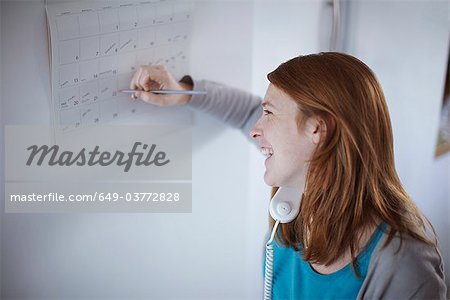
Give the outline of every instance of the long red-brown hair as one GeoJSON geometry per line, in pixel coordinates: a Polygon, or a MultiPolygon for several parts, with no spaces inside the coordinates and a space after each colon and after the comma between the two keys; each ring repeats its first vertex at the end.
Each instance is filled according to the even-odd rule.
{"type": "MultiPolygon", "coordinates": [[[[428,221],[420,212],[402,186],[395,169],[394,160],[392,129],[388,110],[383,92],[374,74],[367,65],[350,55],[333,52],[327,52],[296,57],[282,64],[267,76],[269,81],[296,101],[300,111],[297,121],[299,127],[303,126],[305,120],[312,116],[320,117],[326,123],[326,134],[310,160],[303,197],[299,214],[293,222],[281,225],[281,229],[277,235],[277,240],[286,246],[291,246],[298,251],[302,249],[303,258],[312,263],[328,265],[334,262],[350,249],[354,267],[358,248],[359,233],[364,229],[377,224],[377,220],[384,220],[390,227],[389,236],[384,246],[388,244],[396,233],[408,235],[430,245],[436,242],[427,239],[424,220],[428,221]]],[[[278,187],[274,187],[271,192],[273,197],[278,187]]]]}

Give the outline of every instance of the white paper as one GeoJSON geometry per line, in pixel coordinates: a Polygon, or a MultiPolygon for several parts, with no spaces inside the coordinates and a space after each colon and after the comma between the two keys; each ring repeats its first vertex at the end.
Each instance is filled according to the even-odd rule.
{"type": "Polygon", "coordinates": [[[117,93],[119,89],[126,89],[134,73],[140,65],[151,64],[165,64],[177,79],[189,73],[188,64],[192,3],[185,1],[96,1],[87,2],[49,3],[46,8],[50,37],[53,122],[56,130],[64,132],[120,119],[146,110],[147,106],[131,101],[129,95],[117,93]]]}

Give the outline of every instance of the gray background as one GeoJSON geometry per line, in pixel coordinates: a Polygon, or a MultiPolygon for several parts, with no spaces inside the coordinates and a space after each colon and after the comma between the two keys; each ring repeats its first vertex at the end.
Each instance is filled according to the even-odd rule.
{"type": "MultiPolygon", "coordinates": [[[[260,299],[262,295],[262,247],[267,228],[268,187],[263,182],[263,158],[254,146],[247,142],[242,134],[201,113],[195,113],[193,139],[193,209],[191,214],[1,214],[1,265],[2,298],[31,299],[91,299],[95,298],[198,299],[260,299]]],[[[448,274],[450,251],[449,225],[450,154],[435,160],[434,155],[448,52],[450,22],[448,1],[344,1],[346,21],[341,47],[364,61],[375,71],[385,91],[393,124],[397,170],[406,188],[437,229],[448,274]]],[[[328,50],[331,11],[327,1],[249,1],[196,1],[191,64],[192,75],[196,78],[206,78],[219,81],[263,95],[267,86],[265,75],[281,62],[295,55],[328,50]]],[[[44,1],[1,1],[1,95],[2,124],[36,124],[49,122],[49,68],[44,1]]],[[[165,110],[169,119],[178,120],[188,111],[182,108],[178,110],[165,110]]],[[[141,115],[141,122],[148,119],[141,115]]]]}

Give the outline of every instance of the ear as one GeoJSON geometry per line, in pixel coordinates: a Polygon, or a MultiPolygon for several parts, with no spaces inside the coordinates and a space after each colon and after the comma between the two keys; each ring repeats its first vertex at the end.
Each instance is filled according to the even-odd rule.
{"type": "Polygon", "coordinates": [[[312,142],[317,145],[326,137],[327,129],[326,122],[322,119],[318,117],[312,117],[307,120],[307,125],[306,127],[307,133],[310,137],[312,142]]]}

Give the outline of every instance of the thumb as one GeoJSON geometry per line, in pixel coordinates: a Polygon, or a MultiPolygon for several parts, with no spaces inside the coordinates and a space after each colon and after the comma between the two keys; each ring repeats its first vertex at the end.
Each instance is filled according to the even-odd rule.
{"type": "Polygon", "coordinates": [[[136,99],[140,99],[147,103],[159,105],[160,101],[159,102],[159,97],[161,97],[161,95],[157,95],[153,93],[149,92],[142,91],[138,91],[134,93],[136,99]]]}

